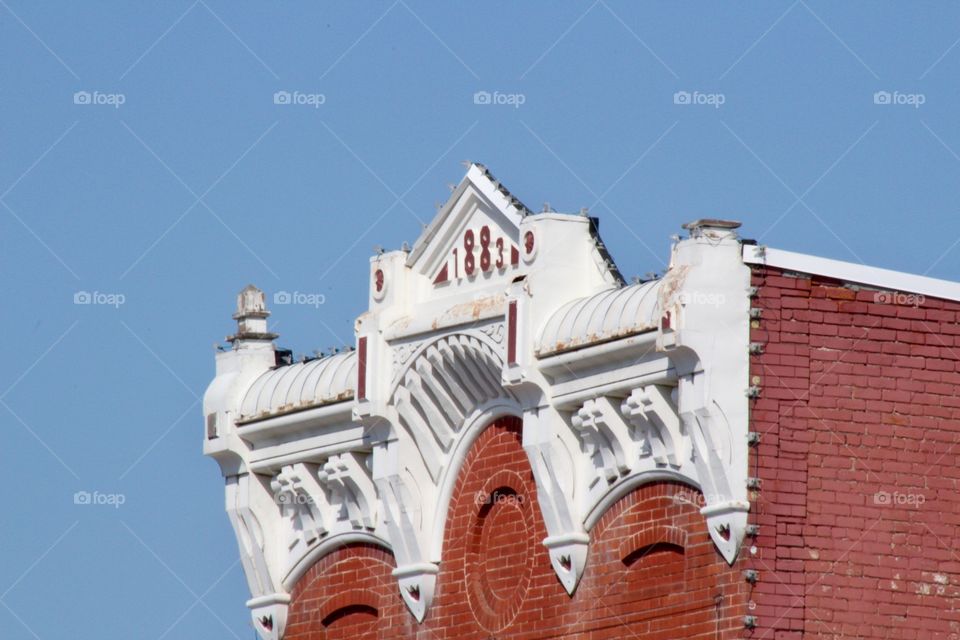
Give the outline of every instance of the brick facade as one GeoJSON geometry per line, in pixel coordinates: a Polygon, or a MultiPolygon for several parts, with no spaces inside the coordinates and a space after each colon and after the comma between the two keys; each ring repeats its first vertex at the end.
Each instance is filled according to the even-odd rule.
{"type": "Polygon", "coordinates": [[[751,427],[762,439],[751,461],[751,473],[762,480],[761,490],[754,494],[751,520],[760,525],[756,555],[744,554],[746,563],[761,572],[752,597],[759,624],[752,637],[788,640],[803,638],[893,638],[960,639],[958,526],[960,518],[956,443],[960,440],[960,400],[956,391],[960,382],[957,312],[960,304],[922,296],[854,287],[825,278],[791,274],[767,267],[755,267],[753,281],[759,292],[754,304],[763,314],[753,324],[751,341],[764,344],[764,353],[753,357],[751,378],[762,390],[752,407],[751,427]]]}
{"type": "Polygon", "coordinates": [[[521,446],[520,420],[504,417],[485,429],[473,445],[458,476],[445,531],[444,555],[432,609],[422,625],[418,625],[406,610],[389,575],[394,563],[390,553],[368,545],[348,545],[322,559],[302,578],[293,593],[286,639],[311,640],[342,638],[612,638],[734,638],[742,636],[748,584],[743,581],[740,562],[731,569],[718,554],[705,529],[698,509],[700,494],[692,488],[673,482],[658,482],[633,489],[612,506],[591,531],[592,543],[586,572],[572,599],[559,583],[541,543],[546,534],[527,457],[521,446]]]}

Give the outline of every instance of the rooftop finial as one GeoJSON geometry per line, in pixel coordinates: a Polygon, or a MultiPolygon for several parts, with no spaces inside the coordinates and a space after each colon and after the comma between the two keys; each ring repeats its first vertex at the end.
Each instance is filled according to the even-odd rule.
{"type": "Polygon", "coordinates": [[[238,320],[244,317],[253,316],[268,317],[270,312],[266,310],[265,296],[262,290],[249,283],[237,296],[237,312],[233,317],[238,320]]]}
{"type": "Polygon", "coordinates": [[[278,336],[268,331],[267,326],[267,319],[270,314],[266,306],[264,292],[250,283],[237,295],[237,310],[233,317],[237,322],[237,333],[226,338],[235,345],[241,341],[263,341],[270,342],[278,336]]]}

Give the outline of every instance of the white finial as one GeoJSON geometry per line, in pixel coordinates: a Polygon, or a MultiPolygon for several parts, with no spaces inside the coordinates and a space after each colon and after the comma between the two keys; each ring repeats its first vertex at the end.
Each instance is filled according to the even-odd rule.
{"type": "Polygon", "coordinates": [[[250,283],[237,295],[237,311],[234,318],[238,319],[258,314],[270,315],[266,308],[264,292],[250,283]]]}
{"type": "Polygon", "coordinates": [[[237,333],[227,339],[235,344],[247,342],[270,342],[278,336],[268,331],[267,326],[267,319],[270,314],[266,306],[264,292],[250,283],[237,295],[237,310],[233,317],[237,322],[237,333]]]}

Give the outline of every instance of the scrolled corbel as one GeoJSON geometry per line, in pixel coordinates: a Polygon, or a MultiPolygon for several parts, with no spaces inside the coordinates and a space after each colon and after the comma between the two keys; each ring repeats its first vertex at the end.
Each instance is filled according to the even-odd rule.
{"type": "Polygon", "coordinates": [[[634,389],[622,404],[621,409],[631,424],[647,436],[655,462],[662,465],[681,466],[690,458],[690,447],[688,441],[684,436],[677,410],[671,398],[673,388],[661,385],[649,385],[645,387],[634,389]]]}

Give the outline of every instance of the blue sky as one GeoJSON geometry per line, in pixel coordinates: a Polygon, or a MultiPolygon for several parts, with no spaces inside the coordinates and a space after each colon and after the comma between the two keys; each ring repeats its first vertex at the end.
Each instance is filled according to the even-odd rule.
{"type": "Polygon", "coordinates": [[[273,307],[279,343],[300,353],[353,343],[352,319],[365,308],[367,261],[374,245],[395,248],[412,241],[463,174],[462,160],[481,161],[534,211],[546,201],[562,212],[589,206],[614,257],[627,276],[664,269],[670,239],[683,222],[704,216],[740,219],[744,235],[775,247],[956,280],[960,279],[960,124],[956,117],[960,96],[960,7],[956,3],[781,1],[726,3],[625,2],[616,0],[562,3],[391,2],[347,3],[186,1],[149,3],[0,1],[0,267],[4,276],[4,340],[0,341],[0,407],[3,516],[0,520],[0,627],[3,638],[251,638],[246,591],[216,463],[201,456],[202,419],[198,400],[213,374],[213,345],[231,331],[235,292],[250,281],[267,290],[323,294],[325,304],[273,307]],[[119,505],[75,505],[74,493],[85,491],[114,496],[119,505]],[[74,304],[79,292],[97,293],[91,304],[74,304]],[[274,104],[278,90],[300,104],[274,104]],[[475,104],[474,95],[486,91],[493,104],[475,104]]]}

